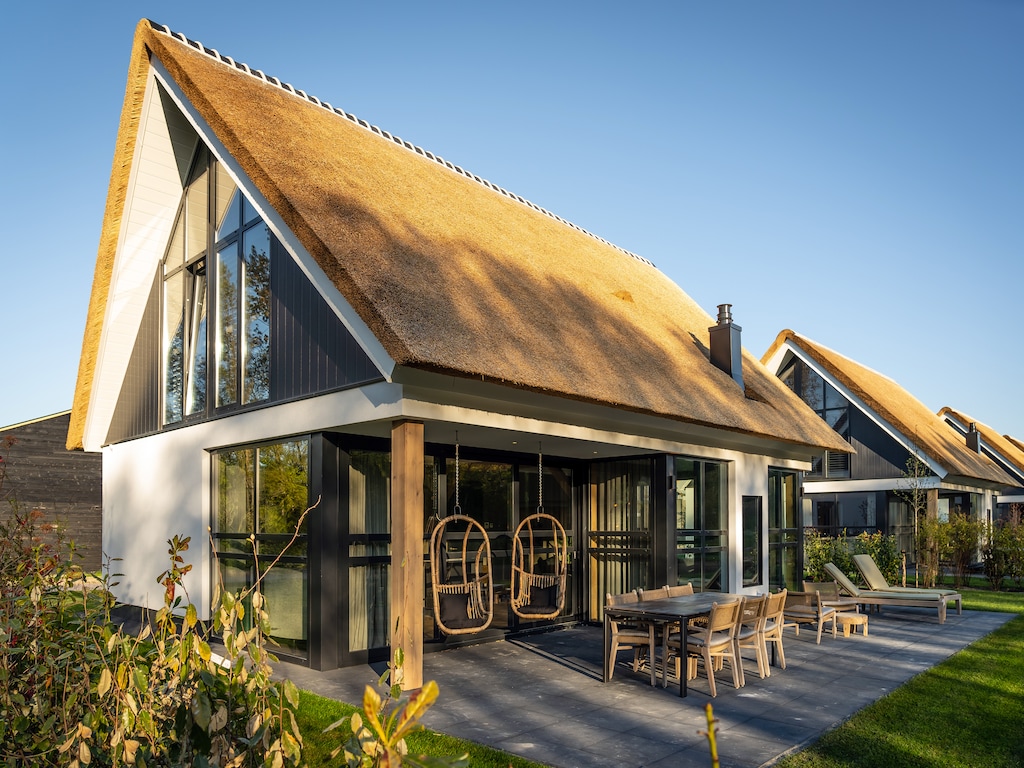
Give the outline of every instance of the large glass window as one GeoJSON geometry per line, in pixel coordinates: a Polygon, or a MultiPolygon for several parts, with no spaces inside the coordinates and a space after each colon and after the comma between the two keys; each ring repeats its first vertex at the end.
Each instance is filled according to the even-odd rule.
{"type": "Polygon", "coordinates": [[[592,620],[603,616],[605,594],[616,594],[651,585],[653,576],[651,543],[652,527],[652,486],[653,462],[648,458],[594,464],[591,468],[590,528],[588,536],[588,551],[591,581],[589,610],[592,620]]]}
{"type": "Polygon", "coordinates": [[[390,643],[389,626],[390,597],[389,582],[391,550],[390,531],[390,454],[386,452],[362,451],[350,451],[349,479],[348,552],[348,650],[352,652],[385,647],[390,643]]]}
{"type": "Polygon", "coordinates": [[[691,582],[697,591],[721,591],[724,585],[723,576],[727,562],[727,471],[726,464],[678,457],[675,460],[676,486],[676,539],[677,579],[680,584],[691,582]]]}
{"type": "Polygon", "coordinates": [[[270,618],[270,638],[290,653],[303,658],[308,653],[309,575],[305,512],[309,506],[309,440],[301,439],[266,446],[239,448],[219,452],[214,455],[216,486],[213,538],[222,588],[233,592],[250,590],[259,582],[270,618]],[[297,532],[295,543],[285,549],[297,532]]]}
{"type": "Polygon", "coordinates": [[[770,588],[800,590],[802,581],[801,542],[801,524],[799,513],[798,477],[796,472],[784,470],[770,469],[768,477],[769,574],[770,588]]]}
{"type": "Polygon", "coordinates": [[[194,161],[164,261],[164,423],[172,424],[190,416],[206,415],[211,398],[215,408],[258,403],[270,398],[270,308],[271,232],[221,165],[215,162],[205,148],[200,148],[194,161]],[[213,326],[208,323],[208,307],[213,305],[213,326]],[[215,373],[212,381],[207,369],[215,373]]]}
{"type": "Polygon", "coordinates": [[[742,583],[744,587],[757,586],[762,584],[762,565],[761,534],[763,522],[762,517],[763,508],[761,496],[743,496],[742,503],[742,583]]]}
{"type": "MultiPolygon", "coordinates": [[[[800,359],[794,357],[779,374],[779,378],[791,389],[837,432],[846,440],[850,441],[849,403],[845,397],[819,374],[800,359]]],[[[850,454],[838,452],[828,452],[815,459],[808,476],[824,476],[842,478],[850,478],[850,454]]]]}
{"type": "Polygon", "coordinates": [[[164,375],[164,423],[176,423],[184,417],[205,411],[206,401],[207,341],[206,260],[209,174],[207,153],[202,149],[196,156],[190,176],[183,192],[182,200],[165,256],[163,300],[164,304],[163,343],[164,375]]]}

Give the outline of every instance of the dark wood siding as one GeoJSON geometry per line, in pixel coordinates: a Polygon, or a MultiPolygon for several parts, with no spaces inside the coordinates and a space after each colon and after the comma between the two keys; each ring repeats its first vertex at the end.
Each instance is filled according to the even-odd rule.
{"type": "Polygon", "coordinates": [[[905,448],[898,443],[862,412],[851,406],[850,411],[850,428],[851,442],[857,452],[851,458],[851,479],[868,479],[901,477],[906,468],[906,462],[909,456],[905,448]]]}
{"type": "Polygon", "coordinates": [[[285,400],[352,386],[380,379],[380,374],[338,318],[276,239],[272,244],[271,385],[271,397],[275,400],[285,400]]]}
{"type": "Polygon", "coordinates": [[[154,282],[126,373],[106,441],[108,444],[157,431],[160,425],[159,405],[160,401],[160,281],[157,276],[154,282]]]}
{"type": "Polygon", "coordinates": [[[21,511],[39,510],[44,515],[39,522],[59,523],[82,557],[78,564],[91,571],[101,567],[101,515],[102,505],[101,454],[66,450],[65,446],[71,413],[64,413],[0,431],[0,441],[10,436],[15,441],[9,448],[1,450],[5,474],[0,485],[0,516],[9,520],[14,507],[21,511]]]}

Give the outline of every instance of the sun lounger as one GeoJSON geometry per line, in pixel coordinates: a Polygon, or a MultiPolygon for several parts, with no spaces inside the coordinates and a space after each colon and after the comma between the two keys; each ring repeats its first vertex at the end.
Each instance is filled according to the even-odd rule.
{"type": "Polygon", "coordinates": [[[922,590],[916,593],[860,589],[834,563],[827,563],[824,568],[838,584],[842,590],[863,605],[902,607],[932,607],[936,608],[940,625],[945,622],[948,603],[955,603],[958,615],[962,613],[962,597],[957,593],[947,594],[922,590]]]}
{"type": "Polygon", "coordinates": [[[932,588],[903,587],[889,584],[881,571],[871,556],[867,554],[858,554],[853,556],[853,561],[864,580],[870,590],[913,594],[923,592],[927,592],[951,595],[957,595],[956,590],[932,588]]]}

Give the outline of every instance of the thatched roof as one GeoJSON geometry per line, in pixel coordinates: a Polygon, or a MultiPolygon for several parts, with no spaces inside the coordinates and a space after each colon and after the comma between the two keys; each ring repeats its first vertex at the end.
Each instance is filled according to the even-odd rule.
{"type": "Polygon", "coordinates": [[[143,20],[137,29],[99,254],[69,442],[80,445],[121,217],[149,56],[158,60],[224,146],[399,366],[441,372],[813,448],[850,449],[752,356],[744,353],[745,392],[708,360],[708,329],[715,320],[653,265],[423,151],[198,45],[143,20]]]}
{"type": "Polygon", "coordinates": [[[960,435],[937,414],[933,412],[892,379],[854,361],[835,351],[787,329],[780,333],[761,360],[768,361],[784,345],[788,343],[798,348],[869,408],[872,412],[906,438],[924,454],[946,470],[948,475],[990,482],[1012,484],[1012,480],[987,457],[975,453],[967,448],[965,439],[960,435]]]}
{"type": "Polygon", "coordinates": [[[983,441],[987,445],[1020,471],[1024,473],[1024,448],[1007,436],[1002,435],[997,431],[986,424],[978,421],[965,414],[947,406],[942,408],[938,413],[940,418],[944,418],[948,415],[954,420],[965,427],[974,424],[983,441]]]}

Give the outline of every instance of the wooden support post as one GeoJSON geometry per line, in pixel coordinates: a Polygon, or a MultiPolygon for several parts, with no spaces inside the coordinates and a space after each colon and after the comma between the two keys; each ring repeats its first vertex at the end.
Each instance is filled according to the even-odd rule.
{"type": "Polygon", "coordinates": [[[391,645],[393,664],[396,649],[401,648],[404,655],[402,686],[404,690],[415,690],[423,686],[423,642],[424,586],[423,551],[424,527],[424,423],[404,420],[392,424],[391,479],[391,528],[392,544],[391,567],[391,645]]]}

